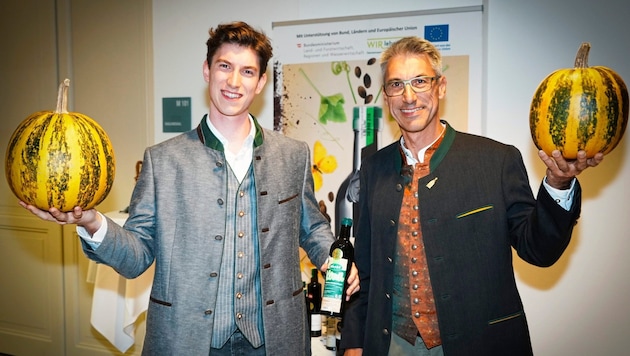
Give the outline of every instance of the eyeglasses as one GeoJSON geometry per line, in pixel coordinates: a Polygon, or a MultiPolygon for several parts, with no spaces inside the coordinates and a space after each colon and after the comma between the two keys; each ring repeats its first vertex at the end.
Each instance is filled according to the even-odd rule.
{"type": "Polygon", "coordinates": [[[395,80],[387,82],[384,86],[384,91],[386,95],[390,97],[399,96],[403,94],[405,89],[406,85],[409,84],[415,93],[419,93],[429,91],[432,87],[433,82],[440,78],[440,76],[428,77],[430,76],[421,76],[413,78],[406,80],[395,80]]]}

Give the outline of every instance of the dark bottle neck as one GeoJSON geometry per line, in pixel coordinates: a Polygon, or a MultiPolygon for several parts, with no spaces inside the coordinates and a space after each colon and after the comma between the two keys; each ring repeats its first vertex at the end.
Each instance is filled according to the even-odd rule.
{"type": "Polygon", "coordinates": [[[347,225],[342,225],[340,230],[339,239],[349,239],[351,234],[351,226],[347,225]]]}

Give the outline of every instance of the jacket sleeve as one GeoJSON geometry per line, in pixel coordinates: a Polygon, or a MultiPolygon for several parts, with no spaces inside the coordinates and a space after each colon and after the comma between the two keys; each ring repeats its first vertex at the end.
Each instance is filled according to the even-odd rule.
{"type": "Polygon", "coordinates": [[[568,211],[559,205],[549,194],[541,182],[533,209],[520,199],[527,190],[531,191],[522,158],[517,149],[513,148],[503,168],[503,183],[504,195],[509,200],[506,205],[511,243],[521,259],[531,264],[541,267],[547,267],[553,265],[561,256],[570,242],[572,232],[581,212],[581,189],[579,182],[575,182],[573,204],[568,211]]]}
{"type": "Polygon", "coordinates": [[[328,221],[320,210],[314,192],[314,183],[311,168],[310,152],[306,143],[302,143],[301,148],[305,155],[299,155],[305,158],[303,162],[304,171],[303,175],[302,196],[302,212],[300,227],[300,245],[307,254],[310,260],[319,268],[325,263],[329,255],[330,247],[335,239],[328,221]]]}
{"type": "Polygon", "coordinates": [[[127,278],[134,278],[140,275],[150,267],[154,260],[154,251],[153,247],[155,228],[155,196],[153,186],[153,167],[150,152],[147,148],[144,157],[143,168],[133,193],[130,209],[130,217],[127,221],[126,230],[107,217],[105,222],[108,226],[106,236],[97,249],[93,249],[82,240],[83,249],[87,257],[97,262],[109,265],[120,274],[127,278]],[[133,219],[133,225],[129,221],[133,219]]]}

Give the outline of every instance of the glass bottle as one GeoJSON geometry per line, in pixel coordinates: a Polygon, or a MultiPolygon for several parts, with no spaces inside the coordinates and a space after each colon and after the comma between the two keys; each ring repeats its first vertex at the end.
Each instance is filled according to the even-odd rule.
{"type": "Polygon", "coordinates": [[[354,249],[350,239],[350,234],[352,223],[352,218],[343,218],[341,224],[340,233],[336,241],[332,244],[328,261],[328,267],[325,280],[324,289],[321,307],[321,312],[327,316],[341,317],[343,313],[343,309],[345,302],[345,296],[348,285],[347,280],[351,266],[354,261],[354,249]]]}
{"type": "Polygon", "coordinates": [[[361,161],[361,135],[360,130],[361,108],[356,106],[353,110],[353,129],[354,133],[353,156],[353,168],[349,175],[343,180],[337,192],[335,200],[335,234],[339,237],[342,218],[347,218],[356,219],[356,212],[358,199],[359,181],[359,172],[361,161]]]}
{"type": "Polygon", "coordinates": [[[318,337],[322,335],[322,327],[321,310],[322,296],[322,286],[318,279],[318,270],[314,267],[312,270],[311,280],[307,287],[308,308],[310,317],[310,337],[318,337]]]}
{"type": "Polygon", "coordinates": [[[353,122],[352,124],[354,133],[353,154],[353,168],[349,175],[342,181],[336,195],[335,202],[335,233],[338,237],[340,229],[342,219],[347,217],[356,221],[358,217],[359,181],[359,172],[362,160],[374,153],[379,149],[379,139],[382,116],[382,109],[377,106],[361,106],[353,108],[353,122]]]}
{"type": "Polygon", "coordinates": [[[336,350],[336,341],[337,325],[339,318],[328,315],[326,323],[326,334],[325,345],[326,349],[334,351],[336,350]]]}

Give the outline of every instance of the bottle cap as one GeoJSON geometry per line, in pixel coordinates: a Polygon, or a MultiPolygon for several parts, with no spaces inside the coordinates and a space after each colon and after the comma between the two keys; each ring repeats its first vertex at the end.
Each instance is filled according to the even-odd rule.
{"type": "Polygon", "coordinates": [[[344,226],[352,226],[352,218],[350,218],[346,217],[342,219],[341,225],[344,226]]]}

